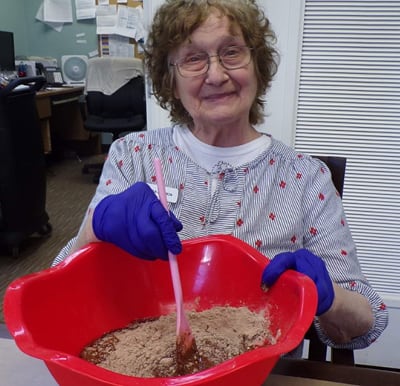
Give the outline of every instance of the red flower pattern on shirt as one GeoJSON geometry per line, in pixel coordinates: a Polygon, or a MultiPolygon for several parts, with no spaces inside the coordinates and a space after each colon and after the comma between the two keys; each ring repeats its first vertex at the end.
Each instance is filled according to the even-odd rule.
{"type": "MultiPolygon", "coordinates": [[[[296,180],[297,184],[301,185],[304,179],[304,175],[308,176],[308,172],[304,170],[303,172],[291,170],[289,174],[282,174],[281,179],[276,180],[278,184],[272,188],[282,191],[280,194],[282,198],[291,191],[291,183],[296,180]]],[[[268,217],[264,218],[264,222],[268,222],[271,228],[277,225],[282,218],[282,213],[276,206],[272,206],[266,213],[268,217]]],[[[303,236],[299,237],[294,234],[285,236],[288,237],[287,244],[292,243],[292,248],[297,248],[296,243],[302,244],[303,236]]],[[[253,245],[261,250],[267,248],[267,241],[263,239],[264,235],[260,234],[258,239],[253,240],[253,245]]],[[[247,217],[247,213],[241,213],[236,219],[236,228],[248,223],[247,217]]],[[[317,237],[319,224],[315,222],[310,222],[309,231],[310,236],[317,237]]],[[[260,195],[264,186],[263,182],[257,181],[258,185],[253,185],[253,193],[260,195]]],[[[326,200],[325,191],[320,193],[317,192],[316,197],[314,197],[314,204],[319,200],[326,200]]],[[[343,256],[347,256],[349,252],[343,246],[337,249],[336,254],[343,256]]],[[[203,215],[198,215],[199,220],[204,228],[209,220],[203,215]]],[[[240,201],[234,201],[230,204],[236,206],[238,214],[242,205],[240,201]]],[[[349,283],[349,289],[358,290],[358,286],[356,281],[349,283]]],[[[272,167],[277,165],[277,159],[270,159],[266,162],[272,167]]],[[[375,308],[379,308],[382,311],[386,309],[386,305],[382,302],[380,305],[376,303],[375,308]]],[[[117,181],[105,178],[106,185],[117,184],[117,181]]],[[[141,144],[131,149],[137,153],[142,151],[141,144]]],[[[176,161],[173,155],[165,160],[171,164],[176,161]]],[[[241,172],[247,175],[253,171],[246,167],[241,172]]],[[[326,174],[328,169],[324,166],[320,168],[320,173],[326,174]]],[[[151,144],[147,144],[147,151],[152,151],[155,146],[151,144]]],[[[346,226],[345,217],[339,220],[342,226],[346,226]]],[[[117,163],[118,167],[123,168],[124,164],[121,159],[117,163]]],[[[184,189],[184,184],[180,182],[179,187],[180,191],[184,189]]],[[[303,153],[296,156],[300,159],[304,158],[303,153]]],[[[208,186],[210,181],[204,181],[204,186],[208,186]]],[[[155,176],[152,176],[150,171],[151,180],[155,182],[155,176]]],[[[179,147],[175,146],[176,151],[180,151],[179,147]]],[[[145,134],[140,134],[139,137],[145,137],[145,134]]],[[[218,176],[223,179],[223,173],[218,176]]],[[[340,196],[336,190],[336,195],[340,196]]],[[[247,227],[242,227],[246,230],[247,227]]],[[[320,175],[318,178],[322,178],[320,175]]]]}

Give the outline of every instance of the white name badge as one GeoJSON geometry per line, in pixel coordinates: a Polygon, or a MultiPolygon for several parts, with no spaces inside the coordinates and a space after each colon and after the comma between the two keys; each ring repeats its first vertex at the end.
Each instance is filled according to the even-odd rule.
{"type": "MultiPolygon", "coordinates": [[[[166,187],[166,190],[167,202],[174,203],[176,203],[178,198],[178,189],[176,188],[166,187]]],[[[156,195],[159,199],[157,184],[147,183],[156,195]]]]}

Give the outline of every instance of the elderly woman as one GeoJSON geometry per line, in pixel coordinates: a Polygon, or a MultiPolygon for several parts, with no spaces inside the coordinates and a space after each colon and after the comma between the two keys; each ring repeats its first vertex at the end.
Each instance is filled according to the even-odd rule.
{"type": "Polygon", "coordinates": [[[257,131],[255,126],[263,120],[263,97],[277,69],[277,56],[273,45],[275,38],[269,22],[254,0],[166,0],[156,13],[147,41],[145,59],[154,94],[162,107],[169,109],[173,126],[139,133],[130,134],[112,144],[96,193],[91,202],[77,237],[71,240],[56,259],[55,264],[88,242],[102,240],[114,243],[140,259],[167,259],[167,250],[178,254],[182,249],[180,240],[218,233],[230,234],[243,240],[272,260],[260,279],[263,285],[270,286],[286,269],[295,269],[307,275],[315,282],[318,292],[318,307],[315,322],[320,338],[333,347],[363,348],[378,338],[386,326],[388,317],[381,299],[362,274],[340,198],[335,189],[327,166],[305,154],[300,154],[277,140],[257,131]],[[164,209],[154,193],[155,172],[153,162],[156,157],[162,160],[168,194],[170,215],[164,209]]]}

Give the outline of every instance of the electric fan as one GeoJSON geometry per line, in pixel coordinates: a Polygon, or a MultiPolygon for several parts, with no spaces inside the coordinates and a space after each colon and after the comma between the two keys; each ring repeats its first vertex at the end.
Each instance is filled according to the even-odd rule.
{"type": "Polygon", "coordinates": [[[65,55],[61,57],[61,67],[64,80],[67,85],[74,86],[84,86],[87,72],[88,57],[84,55],[65,55]]]}

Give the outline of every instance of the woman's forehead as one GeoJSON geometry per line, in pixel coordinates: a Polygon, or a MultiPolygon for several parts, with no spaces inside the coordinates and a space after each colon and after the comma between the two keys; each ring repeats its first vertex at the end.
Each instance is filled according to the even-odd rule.
{"type": "Polygon", "coordinates": [[[200,25],[180,44],[178,48],[189,47],[195,45],[202,45],[204,42],[217,40],[228,43],[243,40],[243,35],[239,26],[231,21],[227,16],[219,14],[211,13],[204,22],[200,25]]]}

